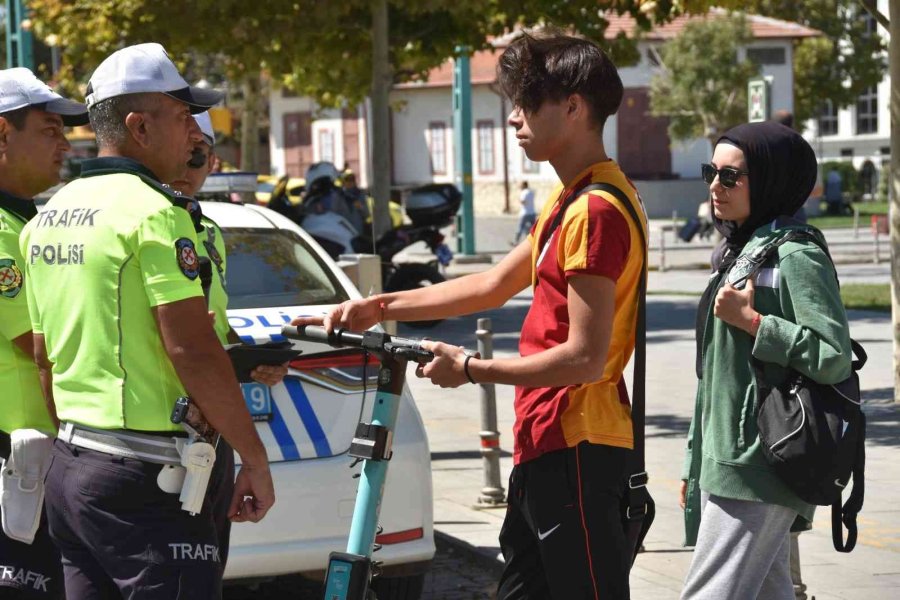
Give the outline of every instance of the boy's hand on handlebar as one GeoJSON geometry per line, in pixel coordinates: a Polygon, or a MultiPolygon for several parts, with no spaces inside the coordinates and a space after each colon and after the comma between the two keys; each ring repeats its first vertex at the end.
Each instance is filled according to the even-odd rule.
{"type": "Polygon", "coordinates": [[[455,388],[468,382],[464,369],[464,362],[467,355],[464,348],[450,345],[441,342],[423,341],[421,344],[422,348],[434,353],[434,359],[426,365],[419,365],[416,370],[417,377],[429,378],[434,384],[444,388],[455,388]]]}
{"type": "Polygon", "coordinates": [[[379,301],[376,296],[368,298],[348,301],[342,303],[323,316],[315,317],[298,317],[291,321],[291,325],[298,326],[312,325],[324,327],[329,333],[337,329],[345,329],[353,331],[366,331],[381,321],[382,312],[379,301]]]}

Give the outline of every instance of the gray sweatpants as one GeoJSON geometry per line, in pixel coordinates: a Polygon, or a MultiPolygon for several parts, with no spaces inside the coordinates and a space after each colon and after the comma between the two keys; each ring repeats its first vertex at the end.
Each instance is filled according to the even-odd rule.
{"type": "Polygon", "coordinates": [[[782,506],[758,502],[729,499],[701,492],[701,523],[692,562],[682,594],[681,600],[794,600],[790,568],[790,528],[797,514],[794,510],[782,506]]]}

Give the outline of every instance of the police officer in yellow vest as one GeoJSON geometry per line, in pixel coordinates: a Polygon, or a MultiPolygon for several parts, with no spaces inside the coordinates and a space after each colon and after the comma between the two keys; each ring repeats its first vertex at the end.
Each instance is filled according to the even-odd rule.
{"type": "MultiPolygon", "coordinates": [[[[47,406],[42,396],[38,371],[33,358],[32,327],[25,294],[24,261],[19,249],[18,238],[27,221],[38,214],[31,197],[58,183],[63,158],[70,146],[63,134],[64,126],[87,124],[87,111],[84,105],[61,97],[40,81],[26,67],[0,71],[0,386],[3,402],[0,412],[0,459],[6,461],[2,482],[5,492],[3,501],[4,523],[10,534],[0,533],[0,599],[49,599],[62,597],[62,568],[58,553],[50,540],[45,521],[41,516],[39,494],[32,498],[15,494],[28,470],[39,473],[38,462],[43,456],[33,456],[34,447],[22,435],[34,430],[54,436],[57,428],[52,408],[47,406]],[[15,458],[11,461],[11,432],[17,438],[15,458]]],[[[23,485],[26,491],[34,486],[23,485]]]]}
{"type": "MultiPolygon", "coordinates": [[[[240,343],[240,338],[228,323],[227,311],[228,299],[226,288],[227,254],[221,228],[211,219],[202,214],[198,234],[197,254],[210,260],[213,273],[208,294],[208,308],[214,315],[214,328],[222,344],[240,343]]],[[[219,555],[223,570],[227,559],[230,536],[230,521],[227,514],[233,490],[234,454],[227,442],[220,441],[217,451],[217,461],[222,463],[221,478],[210,482],[213,498],[213,512],[219,543],[219,555]]],[[[196,144],[184,178],[172,182],[172,187],[186,196],[195,197],[215,165],[215,134],[208,111],[194,116],[201,131],[202,141],[196,144]]],[[[279,384],[287,373],[287,365],[259,365],[250,374],[255,381],[270,386],[279,384]]]]}
{"type": "Polygon", "coordinates": [[[84,162],[81,176],[52,197],[45,210],[24,229],[20,241],[30,286],[26,288],[38,364],[52,372],[51,391],[61,426],[46,479],[46,510],[52,538],[63,556],[67,599],[107,598],[220,599],[222,571],[207,484],[214,454],[214,436],[184,436],[185,429],[171,420],[177,398],[186,397],[242,456],[229,513],[234,521],[259,521],[275,501],[266,454],[245,406],[234,372],[211,326],[200,285],[195,227],[178,194],[162,183],[182,178],[200,133],[191,113],[203,111],[222,99],[220,92],[189,87],[159,44],[139,44],[112,53],[93,73],[87,91],[88,113],[97,138],[99,158],[84,162]]]}

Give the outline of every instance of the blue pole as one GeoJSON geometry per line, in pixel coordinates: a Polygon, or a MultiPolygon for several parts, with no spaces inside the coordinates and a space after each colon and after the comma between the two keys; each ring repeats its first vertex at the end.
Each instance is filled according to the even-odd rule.
{"type": "Polygon", "coordinates": [[[457,46],[454,64],[453,91],[453,105],[455,164],[455,180],[463,195],[462,206],[457,218],[457,249],[461,254],[470,255],[475,254],[475,237],[472,172],[471,132],[472,128],[471,101],[471,82],[469,56],[470,48],[463,46],[457,46]]]}
{"type": "Polygon", "coordinates": [[[7,68],[20,67],[26,67],[33,70],[34,66],[33,47],[33,35],[30,29],[22,29],[21,25],[26,16],[26,9],[24,5],[24,0],[6,0],[6,23],[7,45],[7,68]]]}

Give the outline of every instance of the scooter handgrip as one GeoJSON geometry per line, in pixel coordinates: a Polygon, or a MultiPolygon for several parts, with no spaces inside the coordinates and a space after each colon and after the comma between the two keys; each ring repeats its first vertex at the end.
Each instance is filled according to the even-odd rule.
{"type": "Polygon", "coordinates": [[[288,338],[306,341],[327,343],[331,344],[337,341],[336,336],[328,333],[324,327],[308,325],[302,326],[294,326],[286,325],[282,327],[282,335],[288,338]]]}

